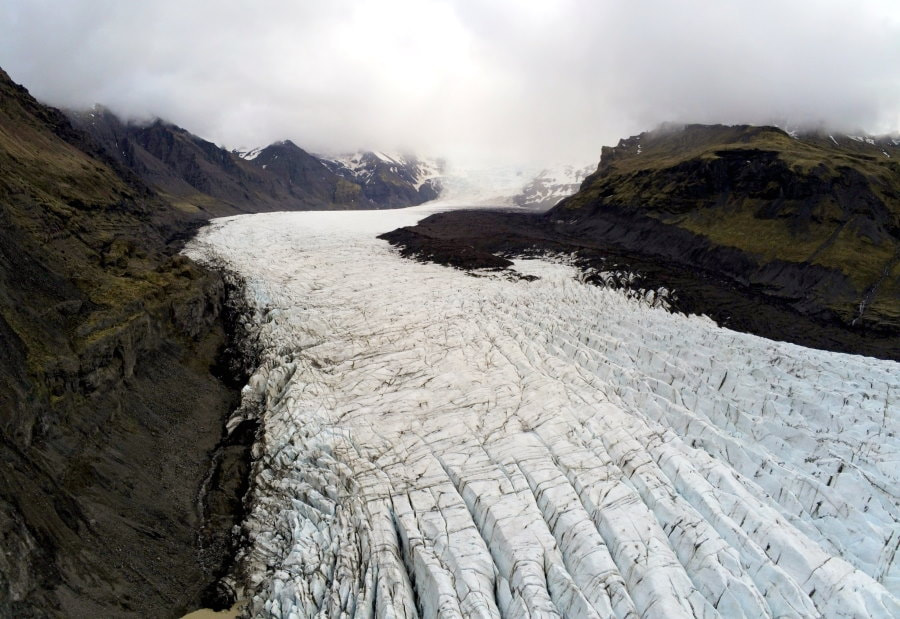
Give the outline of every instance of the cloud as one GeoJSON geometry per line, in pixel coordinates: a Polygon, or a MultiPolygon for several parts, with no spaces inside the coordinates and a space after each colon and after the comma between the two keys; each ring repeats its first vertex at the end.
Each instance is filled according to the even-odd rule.
{"type": "Polygon", "coordinates": [[[133,119],[161,116],[228,147],[258,145],[287,137],[312,150],[328,152],[360,148],[403,149],[466,159],[595,161],[602,145],[663,122],[785,123],[877,132],[897,131],[900,119],[900,8],[894,0],[833,1],[645,0],[492,0],[331,0],[327,2],[158,0],[149,4],[106,0],[7,0],[0,11],[0,65],[42,100],[64,107],[87,107],[98,101],[133,119]]]}

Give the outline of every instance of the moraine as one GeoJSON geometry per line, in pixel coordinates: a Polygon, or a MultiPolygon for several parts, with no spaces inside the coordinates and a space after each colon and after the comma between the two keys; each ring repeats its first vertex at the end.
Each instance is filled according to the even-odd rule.
{"type": "Polygon", "coordinates": [[[253,482],[236,577],[251,616],[415,616],[722,617],[900,616],[900,530],[898,519],[900,364],[809,349],[718,328],[706,318],[670,314],[614,291],[583,284],[570,266],[538,260],[517,261],[517,269],[540,279],[516,282],[493,273],[475,277],[451,268],[405,260],[375,235],[416,222],[432,210],[419,207],[397,211],[279,213],[220,219],[201,231],[186,253],[241,277],[260,363],[244,392],[241,414],[258,415],[262,427],[254,449],[253,482]]]}

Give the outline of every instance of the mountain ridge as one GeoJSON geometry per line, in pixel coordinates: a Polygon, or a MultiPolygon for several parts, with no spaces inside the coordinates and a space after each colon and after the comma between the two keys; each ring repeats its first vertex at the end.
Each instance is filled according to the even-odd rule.
{"type": "Polygon", "coordinates": [[[363,194],[371,200],[378,201],[393,200],[412,206],[436,199],[440,196],[442,188],[441,176],[445,169],[445,162],[441,160],[423,160],[413,155],[396,155],[373,151],[363,151],[356,153],[331,157],[319,156],[324,165],[337,174],[361,186],[363,194]]]}
{"type": "Polygon", "coordinates": [[[371,177],[362,179],[336,161],[311,154],[288,139],[248,151],[226,150],[174,124],[158,119],[148,124],[126,123],[102,106],[95,106],[92,110],[67,112],[74,125],[89,134],[113,158],[184,211],[215,216],[275,210],[369,209],[406,207],[436,198],[441,188],[435,182],[423,191],[418,178],[418,160],[385,166],[372,154],[368,152],[371,177]]]}
{"type": "Polygon", "coordinates": [[[597,168],[593,165],[578,167],[570,165],[542,169],[530,182],[523,187],[521,192],[513,197],[513,203],[519,206],[537,210],[553,208],[562,200],[577,192],[584,180],[597,168]]]}

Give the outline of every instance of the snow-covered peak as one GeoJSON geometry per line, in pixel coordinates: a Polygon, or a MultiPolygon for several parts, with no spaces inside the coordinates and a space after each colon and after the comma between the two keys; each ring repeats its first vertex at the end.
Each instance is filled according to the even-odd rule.
{"type": "Polygon", "coordinates": [[[353,153],[347,153],[336,155],[316,155],[330,169],[340,175],[363,184],[370,182],[377,173],[386,173],[394,176],[418,189],[427,182],[434,182],[443,176],[444,163],[440,159],[422,158],[407,154],[390,153],[383,151],[360,151],[353,153]]]}

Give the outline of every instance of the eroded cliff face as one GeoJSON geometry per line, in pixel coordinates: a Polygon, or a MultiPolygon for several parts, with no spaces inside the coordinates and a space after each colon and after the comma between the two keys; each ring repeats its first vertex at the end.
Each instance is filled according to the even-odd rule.
{"type": "Polygon", "coordinates": [[[236,390],[214,375],[213,366],[226,339],[220,315],[224,290],[221,278],[178,255],[179,240],[200,222],[163,200],[76,129],[57,111],[41,105],[0,71],[0,348],[0,507],[0,616],[174,616],[195,604],[223,561],[223,541],[198,537],[205,508],[201,491],[227,415],[236,403],[236,390]]]}

